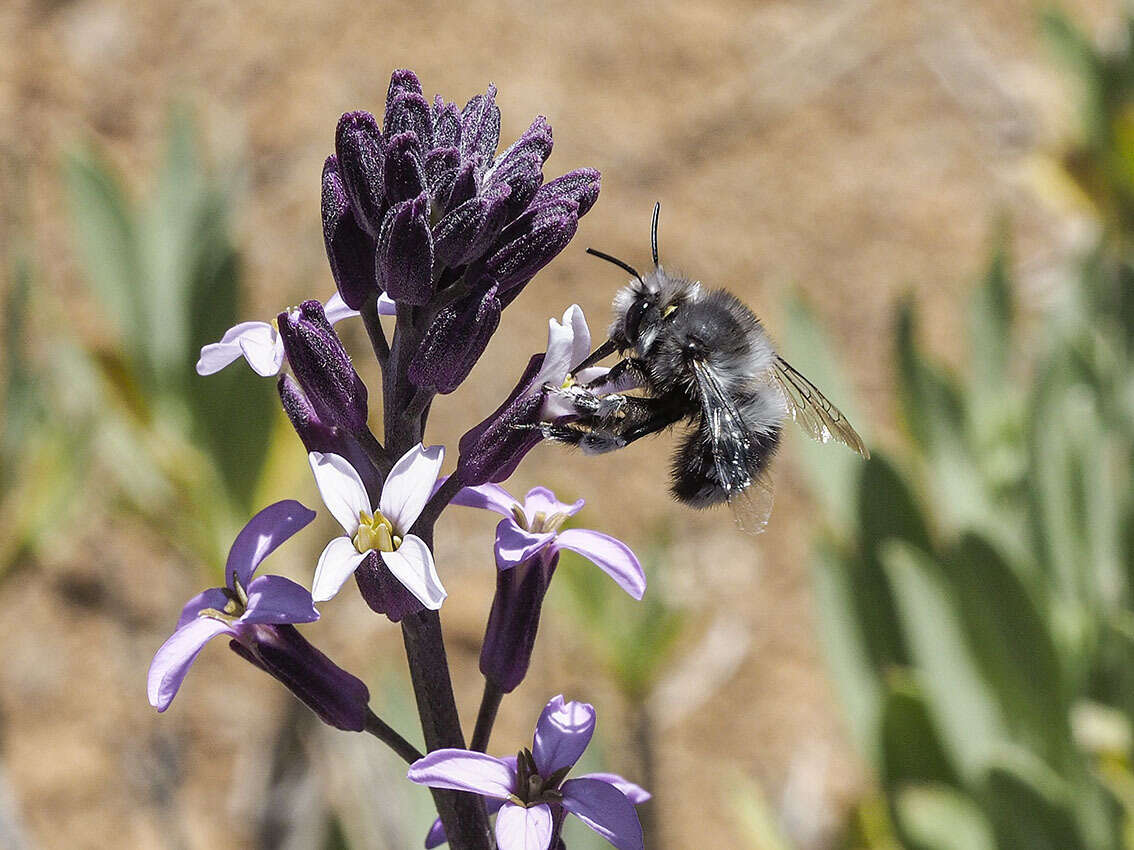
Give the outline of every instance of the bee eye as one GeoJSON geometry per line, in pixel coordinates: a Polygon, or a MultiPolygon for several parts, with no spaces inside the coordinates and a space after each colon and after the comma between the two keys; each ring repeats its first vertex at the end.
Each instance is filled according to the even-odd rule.
{"type": "Polygon", "coordinates": [[[628,338],[632,341],[638,340],[639,328],[646,311],[650,305],[646,299],[640,299],[633,302],[627,311],[625,319],[625,330],[628,338]]]}

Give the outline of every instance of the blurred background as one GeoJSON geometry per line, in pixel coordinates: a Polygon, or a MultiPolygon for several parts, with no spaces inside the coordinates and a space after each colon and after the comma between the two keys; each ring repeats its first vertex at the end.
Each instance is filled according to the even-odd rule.
{"type": "MultiPolygon", "coordinates": [[[[540,112],[556,129],[548,177],[585,164],[603,171],[603,194],[570,248],[516,302],[468,383],[434,405],[429,440],[450,444],[497,405],[546,338],[546,320],[576,301],[601,329],[620,275],[582,252],[589,245],[645,265],[651,204],[662,201],[660,252],[667,266],[736,292],[762,316],[787,357],[845,410],[876,452],[868,464],[841,447],[811,444],[790,426],[775,470],[777,505],[764,535],[744,536],[725,513],[685,511],[665,496],[665,437],[598,459],[540,446],[507,485],[517,495],[538,483],[589,503],[575,522],[626,539],[649,567],[652,590],[636,605],[585,562],[565,556],[547,603],[531,676],[503,705],[490,752],[511,753],[526,742],[541,705],[556,692],[597,704],[600,727],[591,767],[618,771],[656,792],[642,812],[650,848],[925,848],[1134,848],[1134,605],[1134,371],[1134,32],[1119,3],[1066,1],[1056,13],[1016,0],[793,0],[781,2],[354,4],[9,0],[0,7],[0,252],[4,333],[0,368],[0,847],[415,848],[431,818],[428,793],[403,781],[404,766],[378,744],[321,727],[285,690],[216,643],[204,652],[170,711],[159,718],[145,700],[145,670],[190,595],[217,582],[229,540],[255,509],[282,497],[319,505],[300,444],[276,407],[273,384],[239,366],[205,380],[192,372],[198,348],[230,326],[333,291],[319,224],[319,175],[341,111],[381,108],[392,69],[413,67],[426,89],[461,103],[496,82],[506,145],[540,112]]],[[[443,614],[459,704],[470,730],[482,686],[476,663],[493,582],[491,518],[457,507],[438,526],[437,560],[451,595],[443,614]]],[[[369,684],[377,711],[420,745],[398,630],[347,591],[304,634],[369,684]]],[[[306,584],[332,523],[325,517],[272,558],[270,568],[306,584]]],[[[359,323],[339,325],[373,396],[379,379],[359,323]]],[[[571,850],[608,846],[585,830],[567,834],[571,850]]]]}

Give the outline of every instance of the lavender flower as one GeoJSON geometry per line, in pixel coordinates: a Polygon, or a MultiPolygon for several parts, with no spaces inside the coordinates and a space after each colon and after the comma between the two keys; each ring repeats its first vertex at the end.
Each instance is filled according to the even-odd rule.
{"type": "MultiPolygon", "coordinates": [[[[547,348],[545,354],[533,356],[512,393],[494,413],[461,437],[457,474],[463,485],[470,486],[502,481],[509,477],[525,454],[543,439],[540,424],[574,412],[568,403],[549,390],[571,384],[568,373],[590,353],[591,337],[584,314],[578,305],[572,305],[564,312],[561,323],[550,318],[547,348]]],[[[588,367],[575,378],[584,384],[603,375],[609,370],[604,367],[588,367]]]]}
{"type": "MultiPolygon", "coordinates": [[[[576,816],[619,850],[643,850],[643,833],[634,806],[651,798],[648,792],[614,774],[591,774],[563,781],[589,744],[597,719],[592,705],[566,701],[558,695],[547,704],[537,723],[531,750],[522,749],[515,759],[494,757],[474,751],[459,749],[437,749],[410,766],[409,780],[429,787],[471,792],[486,797],[490,810],[498,811],[495,830],[499,850],[549,850],[567,812],[576,816]]],[[[445,842],[444,831],[435,823],[426,840],[427,849],[445,842]]]]}
{"type": "Polygon", "coordinates": [[[161,712],[169,707],[194,660],[209,640],[224,633],[232,638],[230,648],[284,683],[326,723],[351,732],[363,729],[370,694],[362,682],[333,663],[301,637],[290,624],[312,622],[319,618],[310,593],[289,579],[273,575],[251,578],[257,567],[273,550],[313,520],[316,514],[292,499],[266,506],[247,523],[231,546],[225,569],[227,586],[204,591],[184,605],[175,631],[156,653],[148,674],[149,702],[161,712]]]}
{"type": "Polygon", "coordinates": [[[564,522],[584,507],[582,498],[571,505],[558,501],[552,491],[542,487],[530,489],[521,505],[498,484],[487,484],[460,490],[451,503],[493,511],[505,517],[497,525],[494,551],[497,567],[497,587],[489,617],[480,658],[480,669],[484,676],[503,693],[510,693],[526,676],[538,629],[543,599],[558,564],[559,552],[564,548],[585,556],[614,579],[618,585],[635,599],[642,599],[646,585],[645,574],[636,556],[623,542],[601,532],[584,529],[560,529],[564,522]]]}
{"type": "Polygon", "coordinates": [[[366,489],[358,473],[346,459],[335,454],[309,453],[310,464],[324,503],[346,533],[329,541],[318,561],[313,585],[313,596],[318,601],[326,601],[335,596],[342,585],[364,561],[376,558],[426,608],[438,610],[447,595],[437,574],[432,554],[424,540],[409,532],[433,491],[445,452],[440,445],[426,449],[419,443],[394,465],[382,489],[377,512],[373,509],[366,489]]]}

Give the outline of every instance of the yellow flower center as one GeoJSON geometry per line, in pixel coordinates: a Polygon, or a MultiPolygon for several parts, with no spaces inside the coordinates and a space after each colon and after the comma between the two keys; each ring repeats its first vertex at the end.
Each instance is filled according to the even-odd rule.
{"type": "Polygon", "coordinates": [[[207,617],[231,624],[242,616],[246,612],[249,598],[245,589],[234,573],[232,582],[234,590],[227,587],[221,589],[227,598],[223,609],[207,608],[198,612],[198,617],[207,617]]]}
{"type": "Polygon", "coordinates": [[[566,376],[561,385],[560,389],[568,389],[576,385],[577,381],[575,376],[569,373],[566,376]]]}
{"type": "Polygon", "coordinates": [[[393,552],[402,544],[402,537],[395,535],[392,523],[378,511],[372,516],[361,510],[359,516],[359,527],[352,540],[358,552],[363,553],[373,550],[383,552],[393,552]]]}
{"type": "Polygon", "coordinates": [[[559,512],[554,513],[549,516],[543,511],[537,511],[529,524],[528,518],[522,506],[514,503],[511,509],[513,518],[519,527],[534,534],[557,532],[568,517],[567,513],[559,512]]]}

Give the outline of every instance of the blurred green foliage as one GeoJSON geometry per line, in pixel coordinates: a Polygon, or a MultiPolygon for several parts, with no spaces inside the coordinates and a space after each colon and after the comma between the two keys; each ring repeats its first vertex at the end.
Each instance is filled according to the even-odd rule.
{"type": "MultiPolygon", "coordinates": [[[[918,342],[916,306],[908,299],[897,306],[894,337],[895,382],[906,439],[898,452],[877,451],[867,464],[836,462],[820,447],[801,447],[817,493],[827,507],[828,531],[817,547],[814,574],[824,640],[853,734],[877,775],[881,797],[861,803],[846,837],[847,846],[928,850],[1134,848],[1134,772],[1131,761],[1134,697],[1134,249],[1134,53],[1100,53],[1062,17],[1049,14],[1046,27],[1080,70],[1087,94],[1083,138],[1065,158],[1066,170],[1097,209],[1103,226],[1099,243],[1067,282],[1067,291],[1028,345],[1021,344],[1017,289],[1006,249],[998,248],[967,309],[967,365],[960,375],[926,353],[918,342]]],[[[845,398],[828,349],[808,309],[792,304],[788,338],[800,344],[790,358],[837,398],[845,398]]]]}
{"type": "Polygon", "coordinates": [[[125,505],[162,529],[164,535],[194,560],[221,569],[230,539],[255,506],[276,409],[274,385],[238,365],[206,380],[193,372],[200,346],[215,341],[236,321],[242,286],[239,259],[230,230],[231,179],[214,176],[200,159],[194,123],[184,108],[171,111],[166,154],[146,203],[131,202],[127,187],[101,154],[90,148],[71,151],[64,164],[78,268],[95,297],[80,304],[59,302],[36,281],[32,264],[22,257],[9,258],[11,283],[5,297],[4,422],[0,434],[0,512],[10,533],[0,554],[0,566],[14,563],[23,552],[37,552],[61,521],[83,525],[83,502],[94,497],[102,506],[125,505]],[[87,336],[100,327],[103,331],[94,342],[87,336]],[[84,308],[83,322],[71,321],[84,308]]]}

